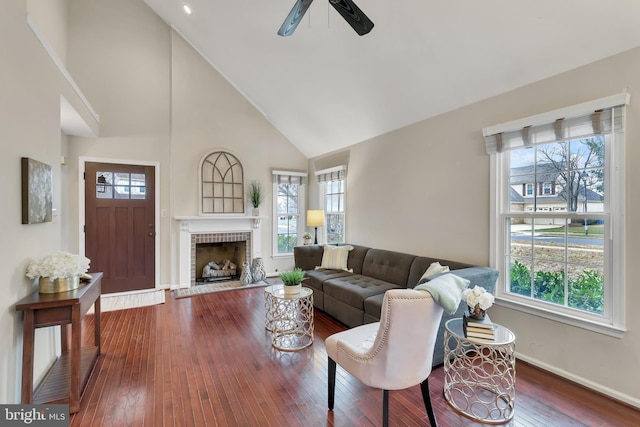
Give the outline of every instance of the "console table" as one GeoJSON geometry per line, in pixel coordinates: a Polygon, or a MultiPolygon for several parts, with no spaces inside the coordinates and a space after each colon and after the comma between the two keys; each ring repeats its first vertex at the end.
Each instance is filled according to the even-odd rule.
{"type": "Polygon", "coordinates": [[[91,273],[92,279],[73,291],[48,294],[36,292],[20,300],[16,305],[16,311],[23,311],[23,348],[21,404],[39,403],[69,403],[70,414],[78,412],[82,394],[101,351],[100,332],[100,302],[102,273],[91,273]],[[34,393],[33,384],[34,337],[36,328],[48,327],[61,325],[61,340],[62,354],[47,373],[34,393]],[[91,306],[94,306],[94,346],[81,348],[81,327],[83,318],[91,306]],[[71,325],[71,344],[69,345],[67,325],[71,325]]]}

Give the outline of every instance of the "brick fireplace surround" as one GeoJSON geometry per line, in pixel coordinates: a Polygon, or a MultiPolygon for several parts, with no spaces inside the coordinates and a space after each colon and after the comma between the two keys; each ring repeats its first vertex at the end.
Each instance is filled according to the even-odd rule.
{"type": "Polygon", "coordinates": [[[244,216],[213,215],[211,216],[186,216],[174,217],[180,222],[178,263],[179,273],[179,285],[171,288],[187,288],[195,285],[196,273],[195,268],[196,244],[203,243],[246,241],[246,260],[250,262],[254,257],[260,257],[261,240],[260,231],[260,217],[244,216]]]}

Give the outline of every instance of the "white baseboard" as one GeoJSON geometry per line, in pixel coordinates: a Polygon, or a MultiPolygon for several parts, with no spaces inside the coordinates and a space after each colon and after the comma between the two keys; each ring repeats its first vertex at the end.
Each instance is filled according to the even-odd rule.
{"type": "Polygon", "coordinates": [[[516,358],[544,370],[595,391],[616,400],[633,407],[640,408],[640,399],[634,397],[620,392],[611,388],[576,375],[566,371],[545,363],[533,358],[520,354],[516,352],[516,358]]]}

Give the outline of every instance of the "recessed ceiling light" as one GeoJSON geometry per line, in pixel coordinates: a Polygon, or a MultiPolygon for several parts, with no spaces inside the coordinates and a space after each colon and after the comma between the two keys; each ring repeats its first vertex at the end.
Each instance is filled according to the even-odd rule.
{"type": "Polygon", "coordinates": [[[187,4],[183,4],[183,8],[184,12],[188,15],[191,15],[192,11],[191,7],[187,4]]]}

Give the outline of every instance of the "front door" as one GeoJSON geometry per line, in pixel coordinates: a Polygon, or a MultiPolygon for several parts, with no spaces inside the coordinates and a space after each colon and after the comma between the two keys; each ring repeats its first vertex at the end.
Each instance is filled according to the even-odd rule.
{"type": "Polygon", "coordinates": [[[155,167],[149,166],[86,162],[85,167],[85,255],[91,260],[89,272],[103,272],[102,293],[110,293],[155,288],[155,167]]]}

